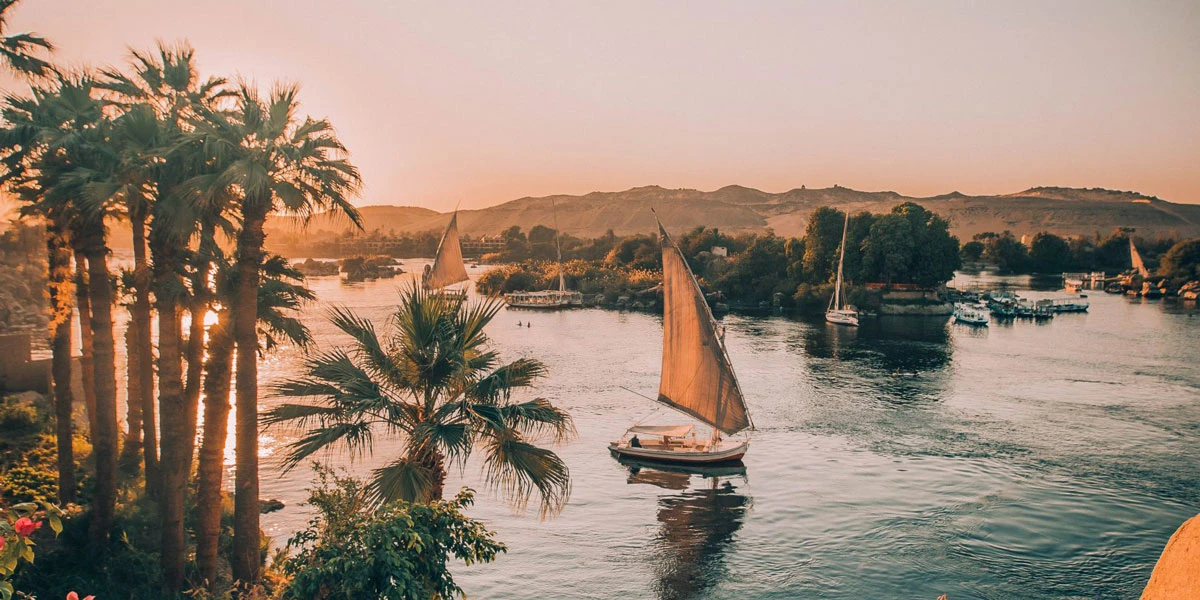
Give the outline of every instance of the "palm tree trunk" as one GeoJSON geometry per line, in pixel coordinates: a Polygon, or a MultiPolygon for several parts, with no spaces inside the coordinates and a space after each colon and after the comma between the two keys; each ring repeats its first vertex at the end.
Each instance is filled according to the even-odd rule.
{"type": "MultiPolygon", "coordinates": [[[[196,266],[192,281],[192,295],[189,309],[191,317],[186,355],[187,366],[184,393],[187,422],[186,425],[191,439],[195,439],[204,360],[205,342],[205,320],[210,304],[209,278],[211,271],[211,257],[215,247],[213,232],[214,226],[210,220],[203,224],[200,250],[197,254],[199,262],[196,266]]],[[[186,461],[190,466],[194,457],[195,444],[189,444],[186,450],[186,461]]]]}
{"type": "Polygon", "coordinates": [[[234,343],[230,309],[224,309],[219,312],[218,323],[211,329],[204,384],[204,428],[198,463],[196,541],[196,560],[202,578],[210,592],[217,592],[217,561],[222,505],[222,485],[224,470],[224,451],[228,434],[229,401],[234,343]]]}
{"type": "Polygon", "coordinates": [[[445,459],[441,452],[436,449],[434,449],[425,456],[425,464],[433,474],[433,485],[430,491],[430,500],[440,500],[444,499],[444,491],[447,474],[445,467],[445,459]]]}
{"type": "Polygon", "coordinates": [[[81,354],[80,363],[82,371],[83,390],[86,415],[89,427],[88,432],[89,437],[94,437],[97,429],[95,382],[94,368],[93,333],[90,326],[91,318],[88,279],[88,270],[86,257],[81,249],[76,248],[74,252],[75,266],[75,280],[76,301],[79,317],[81,340],[81,354]]]}
{"type": "Polygon", "coordinates": [[[265,237],[263,229],[269,201],[247,198],[243,202],[243,225],[237,240],[236,284],[232,306],[236,347],[236,400],[237,404],[235,428],[236,448],[234,537],[232,564],[234,579],[247,586],[257,583],[260,577],[260,520],[258,460],[257,355],[258,351],[257,324],[258,287],[265,237]]]}
{"type": "Polygon", "coordinates": [[[102,243],[89,245],[86,252],[88,268],[88,294],[90,301],[95,397],[95,414],[96,428],[93,434],[93,454],[95,458],[96,480],[89,534],[93,554],[98,555],[106,549],[114,515],[117,489],[118,427],[116,395],[115,344],[112,319],[113,292],[106,260],[108,250],[102,243]]]}
{"type": "Polygon", "coordinates": [[[133,211],[131,216],[134,262],[134,301],[132,309],[128,337],[128,429],[127,442],[140,445],[145,467],[145,479],[148,496],[156,497],[155,486],[159,479],[157,459],[157,438],[153,389],[153,364],[151,326],[150,273],[146,255],[145,214],[141,211],[133,211]]]}
{"type": "Polygon", "coordinates": [[[159,403],[162,427],[161,478],[161,563],[167,593],[176,593],[182,589],[185,565],[184,516],[184,494],[190,466],[186,461],[187,452],[183,448],[195,441],[186,436],[186,423],[183,388],[181,311],[179,299],[182,294],[182,282],[177,272],[176,249],[168,247],[160,247],[156,244],[154,248],[154,270],[159,330],[159,355],[158,359],[159,403]]]}
{"type": "Polygon", "coordinates": [[[58,479],[58,502],[63,505],[73,501],[76,487],[73,447],[73,407],[74,401],[71,383],[72,306],[71,295],[71,251],[65,241],[62,228],[52,223],[47,228],[48,275],[49,293],[52,314],[50,321],[50,339],[52,354],[52,375],[55,406],[58,479]]]}

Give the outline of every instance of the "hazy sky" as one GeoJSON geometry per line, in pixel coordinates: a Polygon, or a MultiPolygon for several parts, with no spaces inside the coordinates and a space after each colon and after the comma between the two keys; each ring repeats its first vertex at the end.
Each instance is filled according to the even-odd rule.
{"type": "Polygon", "coordinates": [[[438,209],[485,206],[522,196],[624,189],[641,185],[711,189],[735,183],[772,191],[833,185],[917,195],[1014,192],[1037,184],[1134,189],[1177,202],[1200,202],[1200,2],[742,2],[400,2],[381,0],[331,2],[224,0],[25,0],[11,16],[10,31],[37,31],[59,45],[58,60],[73,64],[121,64],[127,47],[148,48],[157,40],[191,40],[205,73],[250,77],[265,86],[277,78],[301,82],[304,111],[331,119],[366,177],[362,204],[412,204],[438,209]]]}

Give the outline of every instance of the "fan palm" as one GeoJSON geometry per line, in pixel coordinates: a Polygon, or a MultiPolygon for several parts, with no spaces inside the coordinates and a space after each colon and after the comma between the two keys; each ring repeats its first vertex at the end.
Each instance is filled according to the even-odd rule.
{"type": "Polygon", "coordinates": [[[50,63],[38,57],[34,53],[41,51],[51,51],[55,48],[48,40],[31,33],[7,34],[7,12],[21,0],[0,0],[0,60],[11,69],[20,74],[35,77],[43,77],[52,74],[54,70],[50,63]]]}
{"type": "MultiPolygon", "coordinates": [[[[222,500],[221,491],[224,468],[223,456],[228,434],[229,399],[233,361],[234,340],[228,299],[234,289],[232,267],[221,262],[217,271],[216,297],[220,302],[216,325],[210,329],[204,384],[204,424],[197,471],[196,526],[196,559],[201,578],[212,592],[217,592],[217,560],[222,500]]],[[[296,282],[303,281],[303,275],[292,267],[281,256],[271,256],[264,262],[258,296],[258,313],[263,352],[270,351],[282,341],[305,347],[312,341],[309,329],[293,315],[304,303],[315,298],[311,291],[296,282]]]]}
{"type": "MultiPolygon", "coordinates": [[[[55,406],[58,477],[58,498],[61,505],[73,501],[76,483],[73,450],[73,396],[71,382],[72,283],[71,274],[72,253],[69,243],[68,225],[69,215],[64,207],[32,204],[23,211],[23,216],[37,213],[44,222],[47,250],[48,284],[51,315],[49,322],[49,334],[52,357],[51,366],[55,406]]],[[[36,158],[45,147],[46,124],[54,122],[44,104],[49,95],[45,90],[35,88],[33,99],[13,96],[6,99],[2,113],[4,126],[0,131],[0,183],[14,189],[23,200],[36,204],[40,191],[31,176],[36,170],[36,158]]]]}
{"type": "Polygon", "coordinates": [[[59,75],[52,88],[33,88],[33,98],[24,102],[10,103],[6,113],[14,127],[24,129],[31,145],[21,150],[31,161],[19,176],[19,195],[30,203],[26,212],[55,215],[64,219],[77,260],[77,270],[81,280],[86,265],[86,294],[78,293],[81,324],[86,353],[89,340],[92,347],[92,369],[84,365],[84,389],[94,394],[94,409],[90,414],[96,474],[89,538],[92,552],[101,552],[107,544],[115,508],[118,440],[116,400],[115,345],[112,313],[114,294],[107,263],[108,253],[105,222],[110,210],[109,204],[89,202],[85,190],[113,168],[115,158],[110,147],[111,121],[105,116],[104,103],[97,98],[93,79],[86,75],[59,75]]]}
{"type": "Polygon", "coordinates": [[[288,469],[320,451],[339,446],[359,455],[369,452],[378,432],[400,437],[403,449],[396,461],[375,470],[368,490],[376,502],[423,501],[441,498],[449,464],[462,466],[475,451],[481,452],[485,478],[519,508],[537,491],[543,515],[559,510],[567,500],[570,488],[568,468],[553,451],[534,445],[539,437],[562,442],[574,432],[570,416],[544,398],[516,401],[513,394],[531,387],[546,371],[542,362],[526,358],[504,364],[483,330],[502,306],[496,299],[467,302],[414,286],[404,289],[385,342],[370,321],[342,308],[332,310],[332,323],[353,340],[350,349],[332,349],[308,358],[305,376],[276,385],[275,391],[284,397],[319,398],[317,403],[285,403],[266,413],[266,424],[290,423],[307,429],[285,458],[288,469]]]}
{"type": "Polygon", "coordinates": [[[349,217],[356,226],[362,226],[357,211],[349,201],[362,183],[357,169],[344,158],[346,151],[327,120],[297,119],[297,87],[277,86],[265,99],[252,87],[244,83],[238,89],[234,109],[227,111],[208,111],[195,120],[196,136],[222,168],[210,185],[221,195],[236,190],[241,227],[236,237],[236,288],[231,301],[233,331],[237,349],[235,390],[237,399],[234,540],[232,563],[234,578],[245,584],[257,583],[261,574],[258,484],[258,387],[257,374],[258,325],[257,306],[261,267],[264,259],[264,225],[268,214],[278,211],[309,216],[319,211],[337,212],[349,217]]]}
{"type": "Polygon", "coordinates": [[[173,46],[159,45],[155,52],[131,52],[129,74],[116,69],[102,70],[102,84],[116,104],[125,110],[125,118],[141,115],[148,134],[154,124],[156,139],[135,150],[128,179],[145,181],[152,193],[130,199],[127,208],[134,229],[135,264],[140,246],[149,246],[150,261],[143,249],[135,267],[134,323],[140,340],[133,347],[144,359],[139,387],[145,419],[147,486],[160,500],[162,511],[162,560],[167,590],[176,591],[182,586],[185,566],[184,495],[194,453],[198,403],[197,399],[202,355],[204,307],[192,306],[193,336],[188,348],[189,384],[197,388],[196,395],[184,393],[182,315],[188,292],[183,280],[191,239],[199,227],[211,222],[185,182],[204,169],[209,159],[189,136],[196,113],[210,111],[223,95],[224,79],[201,80],[195,65],[193,49],[186,45],[173,46]],[[153,473],[153,373],[150,369],[150,290],[152,285],[158,317],[158,407],[161,414],[162,440],[160,474],[153,473]],[[148,218],[150,227],[143,240],[138,236],[148,218]]]}

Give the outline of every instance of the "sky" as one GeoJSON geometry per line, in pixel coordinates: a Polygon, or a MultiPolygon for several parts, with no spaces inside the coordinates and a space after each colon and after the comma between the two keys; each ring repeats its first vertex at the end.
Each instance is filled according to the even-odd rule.
{"type": "Polygon", "coordinates": [[[129,47],[144,49],[162,41],[189,40],[204,74],[245,78],[264,88],[279,80],[300,83],[303,111],[330,119],[365,177],[358,203],[477,208],[524,196],[615,191],[643,185],[710,190],[735,183],[772,192],[837,185],[863,190],[890,190],[912,196],[1009,193],[1044,184],[1134,190],[1175,202],[1200,202],[1200,2],[1021,2],[705,2],[400,2],[393,0],[313,1],[26,0],[10,13],[8,32],[35,31],[57,44],[56,61],[75,66],[122,65],[129,47]]]}

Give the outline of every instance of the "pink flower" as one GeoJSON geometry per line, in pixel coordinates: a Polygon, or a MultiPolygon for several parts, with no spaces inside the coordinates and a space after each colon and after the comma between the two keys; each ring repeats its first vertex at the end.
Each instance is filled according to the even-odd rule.
{"type": "MultiPolygon", "coordinates": [[[[79,596],[75,591],[71,591],[66,595],[66,600],[80,600],[79,596]]],[[[83,600],[94,600],[94,595],[89,595],[85,597],[84,596],[83,600]]]]}
{"type": "Polygon", "coordinates": [[[22,517],[15,522],[13,526],[17,534],[22,537],[27,537],[42,526],[42,522],[36,522],[27,517],[22,517]]]}

